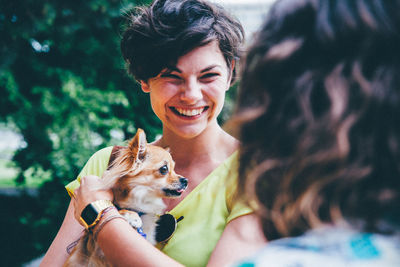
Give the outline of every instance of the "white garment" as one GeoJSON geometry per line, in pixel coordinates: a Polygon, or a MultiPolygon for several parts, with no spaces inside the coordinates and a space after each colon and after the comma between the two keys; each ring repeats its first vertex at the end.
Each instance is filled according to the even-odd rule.
{"type": "Polygon", "coordinates": [[[400,238],[398,235],[394,236],[387,236],[378,234],[364,233],[337,227],[329,227],[309,231],[302,236],[290,238],[285,238],[270,242],[260,251],[254,256],[236,266],[240,267],[261,266],[286,267],[335,267],[339,266],[360,267],[400,267],[400,238]]]}

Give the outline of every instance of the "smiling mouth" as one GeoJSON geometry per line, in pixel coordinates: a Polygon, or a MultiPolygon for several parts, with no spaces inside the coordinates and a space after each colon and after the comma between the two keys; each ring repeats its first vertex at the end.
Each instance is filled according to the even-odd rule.
{"type": "Polygon", "coordinates": [[[171,107],[170,108],[175,114],[179,116],[190,117],[195,117],[200,115],[207,110],[208,110],[209,107],[207,106],[205,107],[203,107],[195,109],[187,109],[171,107]]]}

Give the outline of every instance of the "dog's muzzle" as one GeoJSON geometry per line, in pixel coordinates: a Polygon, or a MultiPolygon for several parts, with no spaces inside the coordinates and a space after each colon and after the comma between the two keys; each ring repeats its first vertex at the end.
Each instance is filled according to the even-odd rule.
{"type": "Polygon", "coordinates": [[[165,192],[166,196],[180,196],[187,187],[188,183],[188,179],[184,177],[180,177],[179,179],[179,183],[177,187],[178,188],[164,188],[163,191],[165,192]]]}

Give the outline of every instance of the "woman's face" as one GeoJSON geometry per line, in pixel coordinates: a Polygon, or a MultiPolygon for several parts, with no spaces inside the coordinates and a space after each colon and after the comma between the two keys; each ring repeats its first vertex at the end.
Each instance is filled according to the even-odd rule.
{"type": "Polygon", "coordinates": [[[170,131],[177,135],[186,138],[192,138],[198,135],[210,127],[217,125],[217,117],[221,111],[224,103],[225,93],[229,88],[230,84],[231,73],[219,48],[217,42],[212,42],[207,45],[196,48],[179,59],[176,66],[162,70],[158,76],[149,79],[147,82],[142,82],[142,91],[150,93],[151,104],[154,111],[163,124],[164,131],[170,131]]]}

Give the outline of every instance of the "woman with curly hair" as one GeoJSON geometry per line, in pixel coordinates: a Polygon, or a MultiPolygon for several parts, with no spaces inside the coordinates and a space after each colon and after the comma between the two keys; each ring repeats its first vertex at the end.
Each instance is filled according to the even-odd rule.
{"type": "Polygon", "coordinates": [[[372,266],[400,266],[400,157],[400,1],[346,0],[329,1],[323,0],[283,0],[277,2],[270,11],[266,21],[250,47],[245,62],[235,120],[241,127],[239,131],[241,144],[240,155],[239,189],[246,195],[257,211],[262,221],[264,234],[270,242],[265,249],[247,263],[259,266],[372,266]]]}

